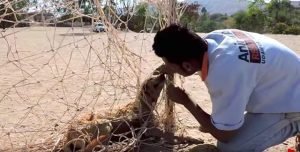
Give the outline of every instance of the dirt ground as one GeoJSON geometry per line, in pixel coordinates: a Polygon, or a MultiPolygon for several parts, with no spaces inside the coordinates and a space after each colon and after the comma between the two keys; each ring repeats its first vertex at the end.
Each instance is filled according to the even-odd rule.
{"type": "MultiPolygon", "coordinates": [[[[30,28],[22,28],[10,29],[0,34],[0,133],[0,151],[27,151],[18,149],[23,146],[38,144],[48,140],[55,140],[60,136],[60,132],[68,125],[70,121],[76,118],[82,113],[94,111],[98,113],[104,113],[133,101],[137,87],[136,83],[144,80],[162,62],[151,50],[154,34],[126,32],[109,33],[112,38],[119,37],[113,41],[118,42],[121,46],[108,45],[106,33],[92,33],[88,28],[63,28],[41,27],[32,27],[30,28]],[[131,53],[126,53],[121,50],[126,45],[131,53]],[[128,60],[121,59],[123,57],[128,58],[128,60]]],[[[199,125],[192,115],[181,105],[176,105],[176,122],[186,130],[185,135],[205,140],[203,145],[193,145],[181,151],[214,151],[215,139],[208,134],[198,131],[199,125]]],[[[211,107],[210,99],[205,86],[197,74],[182,80],[182,85],[196,102],[206,111],[210,113],[211,107]]],[[[300,36],[286,35],[267,35],[283,43],[300,54],[300,36]]],[[[294,144],[294,139],[292,138],[285,142],[266,151],[285,151],[294,144]]]]}

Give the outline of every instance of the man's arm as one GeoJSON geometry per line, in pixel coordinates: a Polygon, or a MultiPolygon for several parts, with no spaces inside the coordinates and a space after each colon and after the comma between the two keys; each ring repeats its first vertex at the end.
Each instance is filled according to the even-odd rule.
{"type": "Polygon", "coordinates": [[[185,102],[184,106],[188,109],[200,124],[203,129],[209,133],[217,139],[217,140],[225,143],[229,141],[237,132],[237,130],[229,131],[225,131],[217,129],[213,124],[212,124],[210,115],[205,112],[199,105],[194,103],[191,99],[188,98],[186,99],[191,101],[185,101],[185,102]]]}
{"type": "Polygon", "coordinates": [[[169,98],[173,101],[180,104],[184,105],[192,114],[200,124],[202,128],[202,129],[211,134],[218,140],[222,142],[226,142],[228,141],[236,134],[237,130],[229,131],[225,131],[217,129],[212,123],[211,120],[211,116],[204,111],[203,110],[202,108],[191,100],[189,96],[185,93],[185,91],[178,87],[172,86],[174,85],[169,85],[167,88],[167,93],[169,98]]]}

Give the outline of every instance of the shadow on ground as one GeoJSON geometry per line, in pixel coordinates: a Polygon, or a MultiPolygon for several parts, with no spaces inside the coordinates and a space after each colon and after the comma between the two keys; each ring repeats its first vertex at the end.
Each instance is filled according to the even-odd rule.
{"type": "Polygon", "coordinates": [[[219,151],[215,145],[205,144],[201,144],[197,145],[179,146],[174,146],[158,145],[142,145],[140,150],[138,151],[147,152],[219,152],[219,151]]]}
{"type": "Polygon", "coordinates": [[[92,33],[70,33],[58,34],[61,36],[85,36],[94,35],[98,33],[90,32],[92,33]]]}
{"type": "Polygon", "coordinates": [[[198,145],[188,150],[188,152],[219,152],[219,151],[215,145],[205,144],[201,144],[203,145],[198,145]]]}

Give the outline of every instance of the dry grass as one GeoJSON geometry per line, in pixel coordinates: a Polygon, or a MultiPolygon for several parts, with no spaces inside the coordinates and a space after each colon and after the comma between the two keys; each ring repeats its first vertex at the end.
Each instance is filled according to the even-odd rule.
{"type": "MultiPolygon", "coordinates": [[[[153,41],[154,34],[116,31],[103,14],[103,10],[98,6],[98,16],[89,16],[92,18],[101,17],[110,30],[105,33],[91,33],[91,27],[73,27],[67,28],[35,26],[27,28],[13,28],[17,23],[26,21],[15,22],[10,28],[0,32],[0,140],[1,145],[0,151],[52,151],[60,142],[63,134],[74,120],[86,113],[96,113],[109,115],[134,100],[142,82],[162,61],[153,54],[151,46],[153,41]]],[[[175,113],[176,125],[180,131],[179,134],[189,135],[195,138],[204,139],[205,144],[195,145],[187,147],[176,147],[184,151],[188,149],[192,151],[214,149],[215,140],[211,135],[199,133],[197,121],[181,106],[175,106],[175,113]]],[[[205,87],[197,75],[184,80],[183,85],[191,95],[206,111],[210,112],[211,106],[209,102],[209,96],[205,87]]],[[[299,43],[300,37],[288,35],[267,35],[278,40],[300,53],[299,43]]],[[[150,1],[160,9],[160,16],[156,19],[162,28],[168,23],[169,14],[166,1],[150,1]]],[[[174,147],[167,147],[160,143],[146,147],[150,151],[157,148],[169,151],[174,147]]],[[[282,150],[291,145],[289,140],[286,145],[280,145],[277,149],[282,150]]],[[[4,0],[5,9],[11,8],[11,4],[4,0]]],[[[161,98],[158,107],[163,107],[164,103],[161,98]]],[[[16,10],[11,14],[20,14],[21,10],[16,10]]],[[[85,14],[77,13],[78,17],[85,14]]],[[[0,16],[1,19],[9,13],[0,16]]],[[[42,23],[33,23],[37,25],[42,23]]]]}

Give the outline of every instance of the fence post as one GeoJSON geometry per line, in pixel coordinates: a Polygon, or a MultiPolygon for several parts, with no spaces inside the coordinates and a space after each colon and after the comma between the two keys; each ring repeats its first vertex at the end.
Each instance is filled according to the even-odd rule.
{"type": "MultiPolygon", "coordinates": [[[[165,127],[165,131],[171,133],[175,134],[175,123],[174,110],[175,104],[166,96],[165,110],[166,116],[164,127],[165,127]]],[[[176,0],[167,0],[169,1],[168,16],[168,25],[172,24],[173,23],[177,23],[176,6],[176,0]]],[[[172,84],[174,84],[174,74],[170,75],[167,75],[167,85],[172,84]]]]}

